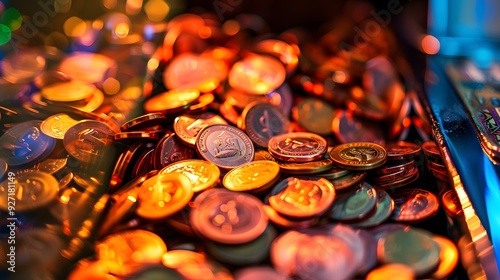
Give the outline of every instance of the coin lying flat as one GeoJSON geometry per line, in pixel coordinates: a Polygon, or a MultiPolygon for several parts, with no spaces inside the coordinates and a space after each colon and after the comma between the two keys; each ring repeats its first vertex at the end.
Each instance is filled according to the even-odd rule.
{"type": "Polygon", "coordinates": [[[317,216],[309,219],[301,219],[299,220],[286,217],[280,214],[269,205],[264,205],[263,207],[264,211],[272,223],[280,228],[287,229],[294,229],[307,228],[312,226],[318,223],[319,219],[317,216]]]}
{"type": "Polygon", "coordinates": [[[42,133],[40,129],[41,121],[29,121],[25,122],[19,123],[8,129],[0,138],[0,158],[4,159],[10,167],[18,167],[27,165],[43,159],[45,157],[52,151],[55,145],[55,139],[52,138],[42,133]]]}
{"type": "Polygon", "coordinates": [[[395,208],[392,216],[392,220],[404,222],[416,222],[421,221],[437,213],[439,209],[439,200],[434,194],[426,190],[420,189],[405,189],[392,193],[391,195],[395,203],[395,208]]]}
{"type": "Polygon", "coordinates": [[[106,146],[111,144],[113,135],[115,134],[109,126],[102,122],[91,120],[83,120],[70,127],[65,133],[63,141],[66,151],[75,158],[83,162],[88,162],[93,158],[101,154],[106,146]]]}
{"type": "MultiPolygon", "coordinates": [[[[218,263],[208,258],[203,254],[186,250],[173,250],[165,253],[162,257],[161,262],[166,267],[176,269],[186,280],[209,279],[215,279],[228,280],[233,279],[229,271],[218,263]]],[[[160,279],[171,279],[169,278],[157,278],[160,279]]]]}
{"type": "Polygon", "coordinates": [[[401,160],[408,159],[412,158],[416,156],[420,153],[421,149],[420,145],[419,145],[412,143],[403,141],[399,141],[397,142],[390,142],[385,144],[384,147],[387,152],[387,159],[390,160],[401,160]]]}
{"type": "Polygon", "coordinates": [[[42,97],[47,100],[61,102],[71,102],[83,100],[91,96],[97,89],[93,84],[78,80],[69,80],[71,81],[57,83],[46,86],[42,88],[40,92],[42,97]]]}
{"type": "Polygon", "coordinates": [[[353,225],[355,227],[372,227],[381,224],[389,218],[392,214],[394,210],[394,202],[387,192],[381,189],[376,189],[377,195],[377,199],[376,212],[371,216],[363,220],[358,222],[353,225]]]}
{"type": "Polygon", "coordinates": [[[4,57],[1,67],[3,73],[3,79],[11,83],[16,84],[29,82],[37,76],[43,72],[46,67],[47,62],[44,56],[42,51],[34,48],[30,49],[20,49],[16,51],[12,52],[4,57]]]}
{"type": "Polygon", "coordinates": [[[144,108],[146,112],[151,113],[160,113],[173,114],[181,112],[187,109],[193,102],[197,100],[201,93],[197,90],[182,90],[178,89],[165,92],[155,96],[147,100],[144,104],[144,108]]]}
{"type": "Polygon", "coordinates": [[[363,182],[367,175],[367,173],[365,172],[349,172],[348,174],[335,179],[329,181],[333,184],[336,191],[340,191],[344,190],[357,186],[363,182]]]}
{"type": "Polygon", "coordinates": [[[63,139],[66,132],[69,128],[79,121],[73,119],[65,113],[61,113],[51,116],[43,121],[40,126],[42,132],[47,135],[53,138],[58,139],[63,139]]]}
{"type": "Polygon", "coordinates": [[[217,125],[210,125],[202,129],[198,134],[196,141],[196,147],[199,155],[203,158],[215,164],[220,168],[225,169],[231,169],[253,160],[254,156],[254,148],[251,140],[244,132],[237,128],[227,125],[215,124],[217,125]]]}
{"type": "Polygon", "coordinates": [[[327,150],[327,144],[324,138],[316,134],[304,132],[297,132],[295,133],[289,133],[275,136],[269,140],[268,151],[276,158],[284,161],[301,162],[313,161],[322,157],[327,150]]]}
{"type": "Polygon", "coordinates": [[[144,230],[131,230],[114,234],[107,237],[96,245],[96,255],[99,260],[109,261],[108,266],[109,272],[116,275],[123,276],[127,276],[134,272],[138,271],[144,264],[156,264],[160,262],[163,254],[167,251],[167,247],[161,238],[152,232],[144,230]]]}
{"type": "Polygon", "coordinates": [[[384,148],[377,144],[365,142],[356,142],[339,145],[330,151],[330,158],[339,166],[346,169],[355,170],[367,170],[376,168],[382,166],[386,162],[387,154],[384,148]]]}
{"type": "Polygon", "coordinates": [[[264,161],[253,161],[242,165],[229,171],[222,180],[223,186],[232,191],[256,191],[266,189],[274,184],[279,177],[280,167],[276,162],[268,161],[262,160],[264,161]]]}
{"type": "Polygon", "coordinates": [[[165,218],[176,213],[186,206],[193,196],[193,192],[191,182],[188,177],[180,173],[175,172],[171,173],[167,173],[159,174],[148,179],[141,185],[138,196],[138,201],[139,203],[136,212],[140,217],[151,220],[157,220],[165,218]]]}
{"type": "Polygon", "coordinates": [[[377,202],[377,197],[375,189],[372,186],[365,182],[359,187],[355,190],[339,195],[335,201],[333,205],[332,209],[330,213],[330,218],[336,220],[345,221],[358,220],[363,218],[370,214],[375,207],[377,202]]]}
{"type": "Polygon", "coordinates": [[[254,240],[263,233],[267,226],[268,220],[262,208],[262,202],[253,196],[243,193],[237,193],[222,189],[211,189],[202,193],[195,199],[193,208],[190,214],[190,219],[192,227],[200,234],[214,241],[226,244],[240,244],[254,240]]]}
{"type": "Polygon", "coordinates": [[[94,53],[76,53],[64,59],[59,66],[60,71],[73,79],[79,79],[86,82],[91,83],[100,83],[104,81],[107,75],[112,73],[113,69],[116,65],[115,61],[108,57],[100,54],[94,53]]]}
{"type": "Polygon", "coordinates": [[[196,138],[200,130],[205,127],[209,125],[216,124],[227,124],[227,122],[221,117],[215,114],[206,112],[198,115],[188,115],[190,116],[182,115],[175,118],[174,123],[174,130],[176,134],[182,142],[191,147],[195,147],[196,143],[196,138]]]}
{"type": "Polygon", "coordinates": [[[278,107],[266,102],[259,102],[246,105],[241,115],[242,124],[241,128],[245,131],[255,144],[261,147],[267,148],[270,139],[275,136],[289,132],[289,122],[287,118],[278,107]]]}
{"type": "Polygon", "coordinates": [[[303,179],[291,177],[284,180],[277,184],[272,191],[269,200],[269,204],[279,213],[288,217],[301,218],[310,218],[325,213],[331,205],[335,197],[335,190],[333,185],[327,180],[322,178],[310,179],[303,179]]]}
{"type": "Polygon", "coordinates": [[[302,99],[292,111],[292,115],[297,122],[308,131],[320,135],[329,135],[333,132],[331,130],[331,126],[334,116],[334,109],[327,103],[322,100],[317,98],[308,97],[302,99]]]}
{"type": "Polygon", "coordinates": [[[199,192],[212,187],[217,184],[220,176],[220,171],[218,167],[214,164],[207,161],[191,159],[187,160],[179,161],[166,166],[161,171],[160,169],[160,174],[166,174],[174,172],[180,173],[186,176],[191,181],[191,185],[194,193],[199,192]]]}

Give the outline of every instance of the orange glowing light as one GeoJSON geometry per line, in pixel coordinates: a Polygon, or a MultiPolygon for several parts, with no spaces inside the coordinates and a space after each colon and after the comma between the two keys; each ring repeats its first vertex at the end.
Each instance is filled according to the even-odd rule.
{"type": "Polygon", "coordinates": [[[119,92],[120,88],[120,84],[119,81],[114,78],[107,78],[103,83],[103,89],[105,93],[109,95],[113,95],[119,92]]]}
{"type": "Polygon", "coordinates": [[[63,25],[63,29],[67,37],[80,37],[84,35],[86,33],[87,25],[83,20],[75,16],[69,18],[65,21],[63,25]]]}
{"type": "Polygon", "coordinates": [[[351,93],[352,97],[356,99],[360,99],[364,97],[364,94],[363,89],[362,89],[359,87],[353,87],[351,93]]]}
{"type": "Polygon", "coordinates": [[[238,22],[234,20],[228,20],[223,24],[222,28],[224,32],[225,33],[230,36],[232,36],[239,32],[240,30],[240,26],[238,22]]]}
{"type": "Polygon", "coordinates": [[[128,24],[123,22],[124,23],[119,23],[115,28],[114,32],[116,36],[116,37],[120,38],[124,38],[128,36],[130,29],[130,28],[128,24]]]}
{"type": "Polygon", "coordinates": [[[408,117],[407,117],[403,119],[402,123],[403,127],[410,127],[411,123],[411,119],[408,117]]]}
{"type": "Polygon", "coordinates": [[[211,28],[207,26],[203,26],[198,30],[198,34],[200,38],[205,39],[209,38],[212,34],[211,28]]]}
{"type": "Polygon", "coordinates": [[[422,38],[421,43],[421,47],[423,52],[427,54],[434,54],[438,53],[440,48],[440,44],[439,40],[435,37],[431,35],[426,35],[422,38]]]}
{"type": "Polygon", "coordinates": [[[106,8],[110,10],[114,9],[117,4],[117,0],[103,0],[103,4],[106,8]]]}
{"type": "Polygon", "coordinates": [[[143,4],[143,0],[127,0],[126,5],[126,13],[130,15],[137,15],[141,10],[143,4]]]}
{"type": "Polygon", "coordinates": [[[320,95],[322,92],[323,94],[324,88],[322,84],[314,84],[313,89],[313,93],[317,95],[320,95]]]}
{"type": "Polygon", "coordinates": [[[144,9],[145,12],[148,18],[152,21],[161,21],[166,17],[170,10],[170,8],[168,4],[162,0],[150,0],[145,4],[144,9]]]}

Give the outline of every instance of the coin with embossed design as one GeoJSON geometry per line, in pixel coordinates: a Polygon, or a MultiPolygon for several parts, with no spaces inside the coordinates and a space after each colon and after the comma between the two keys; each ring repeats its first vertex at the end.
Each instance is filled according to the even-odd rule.
{"type": "Polygon", "coordinates": [[[360,186],[356,189],[349,192],[343,193],[337,197],[333,205],[332,209],[330,213],[330,218],[341,221],[350,221],[363,219],[363,218],[368,216],[374,210],[377,203],[377,197],[375,189],[369,184],[365,182],[360,186]]]}
{"type": "Polygon", "coordinates": [[[193,208],[190,214],[190,221],[192,226],[195,231],[205,237],[214,241],[226,244],[242,244],[254,240],[262,234],[267,227],[268,223],[268,219],[263,210],[261,201],[254,196],[244,193],[234,192],[224,189],[211,189],[203,192],[195,199],[193,208]]]}
{"type": "Polygon", "coordinates": [[[392,193],[391,195],[395,203],[395,208],[391,218],[396,221],[405,222],[418,222],[428,218],[433,215],[436,214],[439,209],[439,200],[434,194],[429,191],[421,189],[405,189],[392,193]]]}
{"type": "Polygon", "coordinates": [[[155,149],[153,159],[154,167],[159,170],[170,164],[183,160],[191,159],[194,153],[193,149],[181,143],[177,136],[174,134],[167,134],[159,141],[155,149]]]}
{"type": "Polygon", "coordinates": [[[301,218],[309,218],[322,214],[328,210],[332,204],[335,197],[335,190],[333,185],[328,180],[321,178],[310,178],[306,179],[290,177],[277,184],[273,189],[269,198],[269,204],[279,213],[288,217],[301,218]]]}
{"type": "Polygon", "coordinates": [[[386,161],[387,154],[385,149],[378,144],[366,142],[354,142],[337,146],[330,151],[330,158],[339,166],[346,169],[355,170],[367,170],[376,168],[383,165],[386,161]]]}
{"type": "Polygon", "coordinates": [[[42,122],[40,126],[41,131],[45,134],[51,137],[58,139],[63,139],[66,132],[69,128],[79,121],[73,119],[65,113],[61,113],[49,117],[42,122]]]}
{"type": "Polygon", "coordinates": [[[196,141],[196,147],[199,155],[203,158],[215,164],[220,168],[225,169],[231,169],[253,160],[254,156],[254,147],[250,138],[241,130],[230,125],[217,124],[213,125],[210,125],[204,128],[198,133],[196,141]]]}
{"type": "Polygon", "coordinates": [[[194,115],[188,116],[184,115],[176,117],[174,121],[174,130],[176,134],[183,143],[189,146],[194,147],[196,143],[196,137],[200,130],[205,127],[212,124],[227,124],[227,122],[221,117],[213,113],[206,112],[198,115],[194,115]]]}
{"type": "Polygon", "coordinates": [[[219,168],[214,164],[208,161],[192,159],[189,159],[170,164],[161,170],[160,169],[160,174],[176,172],[180,173],[188,177],[191,182],[192,186],[193,192],[200,192],[217,184],[218,179],[219,181],[220,172],[219,168]]]}
{"type": "Polygon", "coordinates": [[[275,136],[269,140],[268,151],[276,158],[283,161],[302,162],[313,161],[322,157],[327,150],[327,143],[324,138],[316,134],[304,132],[297,132],[295,133],[289,133],[275,136]]]}
{"type": "Polygon", "coordinates": [[[278,107],[266,102],[251,103],[247,105],[243,111],[241,116],[242,122],[242,129],[245,130],[248,135],[256,145],[266,148],[270,139],[275,136],[289,132],[290,128],[288,119],[287,118],[278,107]]]}
{"type": "Polygon", "coordinates": [[[279,177],[280,166],[276,162],[263,160],[261,161],[253,161],[240,166],[228,172],[222,180],[223,186],[232,191],[252,191],[266,189],[274,184],[279,177]]]}
{"type": "Polygon", "coordinates": [[[70,127],[65,133],[63,141],[65,148],[70,155],[83,162],[88,162],[102,153],[104,148],[112,144],[114,133],[109,126],[104,123],[92,120],[83,120],[70,127]]]}

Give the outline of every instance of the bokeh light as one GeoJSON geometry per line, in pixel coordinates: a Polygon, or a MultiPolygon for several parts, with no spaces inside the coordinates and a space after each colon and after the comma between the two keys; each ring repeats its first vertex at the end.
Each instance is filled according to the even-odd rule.
{"type": "Polygon", "coordinates": [[[86,23],[81,19],[75,16],[69,18],[64,22],[63,27],[64,33],[69,37],[80,37],[84,35],[86,31],[87,27],[86,23]]]}
{"type": "Polygon", "coordinates": [[[10,29],[6,25],[0,24],[0,45],[3,45],[10,41],[12,34],[10,29]]]}
{"type": "Polygon", "coordinates": [[[105,8],[110,9],[108,10],[112,10],[116,7],[117,3],[117,0],[102,0],[102,2],[105,8]]]}
{"type": "Polygon", "coordinates": [[[427,35],[423,37],[421,43],[422,51],[427,54],[431,54],[432,55],[438,53],[440,48],[440,43],[437,38],[431,35],[427,35]]]}
{"type": "Polygon", "coordinates": [[[12,31],[14,31],[20,28],[22,23],[22,16],[18,10],[14,8],[8,8],[2,13],[1,20],[1,24],[5,25],[6,26],[12,31]]]}
{"type": "Polygon", "coordinates": [[[141,10],[143,4],[143,0],[127,0],[126,5],[126,13],[130,15],[138,15],[141,10]]]}
{"type": "Polygon", "coordinates": [[[154,21],[162,21],[166,17],[170,10],[169,6],[165,1],[161,0],[150,0],[145,4],[144,9],[145,12],[149,20],[154,21]]]}

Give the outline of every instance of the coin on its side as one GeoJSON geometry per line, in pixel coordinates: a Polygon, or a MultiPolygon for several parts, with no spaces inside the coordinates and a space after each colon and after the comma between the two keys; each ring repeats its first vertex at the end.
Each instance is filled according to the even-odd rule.
{"type": "Polygon", "coordinates": [[[294,133],[290,133],[274,136],[269,141],[268,150],[272,156],[280,160],[294,162],[307,162],[322,158],[327,150],[327,143],[325,139],[317,134],[305,132],[296,132],[294,133]]]}

